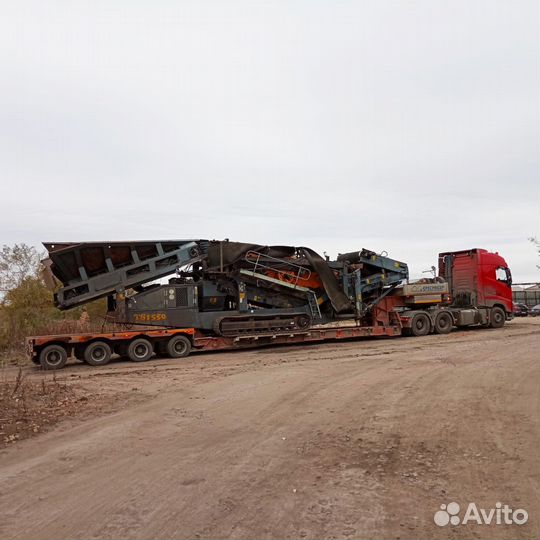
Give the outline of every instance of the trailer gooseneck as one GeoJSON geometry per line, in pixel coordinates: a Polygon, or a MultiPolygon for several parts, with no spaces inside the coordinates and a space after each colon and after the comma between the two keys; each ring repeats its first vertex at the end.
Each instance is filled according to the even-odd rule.
{"type": "Polygon", "coordinates": [[[439,276],[409,284],[407,264],[365,249],[340,255],[334,260],[322,257],[307,247],[271,246],[224,241],[180,240],[176,241],[87,243],[74,244],[45,243],[50,257],[44,261],[46,281],[55,288],[55,303],[61,309],[68,309],[106,296],[110,318],[120,325],[121,332],[30,337],[27,341],[28,355],[45,369],[62,368],[70,354],[92,365],[105,365],[114,352],[135,361],[146,360],[156,353],[176,357],[186,356],[192,349],[204,350],[377,335],[392,336],[450,332],[454,326],[502,326],[512,313],[511,275],[504,259],[497,254],[478,249],[439,254],[439,276]],[[174,274],[166,284],[151,283],[174,274]]]}

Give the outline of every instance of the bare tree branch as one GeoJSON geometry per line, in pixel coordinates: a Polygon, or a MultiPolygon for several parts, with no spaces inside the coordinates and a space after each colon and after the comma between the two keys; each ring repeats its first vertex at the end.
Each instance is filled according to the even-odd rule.
{"type": "Polygon", "coordinates": [[[40,256],[36,249],[32,246],[23,243],[12,246],[4,245],[0,253],[0,293],[4,293],[20,286],[24,279],[30,277],[35,277],[39,271],[40,261],[40,256]]]}

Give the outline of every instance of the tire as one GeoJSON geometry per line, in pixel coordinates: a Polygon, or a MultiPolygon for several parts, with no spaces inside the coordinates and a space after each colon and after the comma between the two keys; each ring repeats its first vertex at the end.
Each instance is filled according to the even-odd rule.
{"type": "Polygon", "coordinates": [[[39,362],[41,366],[44,370],[55,370],[60,369],[64,367],[67,361],[67,351],[63,346],[54,344],[45,347],[39,354],[39,362]]]}
{"type": "Polygon", "coordinates": [[[499,328],[503,326],[505,322],[506,317],[505,313],[503,309],[499,307],[495,307],[491,309],[490,316],[490,327],[495,328],[499,328]]]}
{"type": "Polygon", "coordinates": [[[413,318],[411,324],[411,331],[412,335],[417,336],[424,336],[428,334],[431,330],[431,323],[430,319],[428,315],[424,313],[417,313],[413,318]]]}
{"type": "Polygon", "coordinates": [[[131,361],[138,362],[143,362],[149,360],[152,356],[154,352],[152,344],[148,339],[144,338],[137,338],[130,343],[128,347],[127,352],[128,357],[131,361]]]}
{"type": "Polygon", "coordinates": [[[102,366],[108,364],[110,360],[112,352],[109,344],[103,341],[96,341],[87,345],[85,349],[83,354],[84,360],[87,364],[94,366],[102,366]]]}
{"type": "Polygon", "coordinates": [[[170,338],[167,343],[166,348],[166,352],[170,358],[180,358],[188,356],[191,350],[191,343],[190,339],[185,336],[181,335],[177,335],[170,338]]]}
{"type": "Polygon", "coordinates": [[[450,333],[454,324],[453,318],[450,312],[446,311],[442,311],[436,315],[434,325],[434,329],[435,333],[440,334],[446,334],[450,333]]]}

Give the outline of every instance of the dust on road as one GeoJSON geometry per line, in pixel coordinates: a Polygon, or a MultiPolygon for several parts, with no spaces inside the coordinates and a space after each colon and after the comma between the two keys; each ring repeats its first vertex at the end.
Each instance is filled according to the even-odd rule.
{"type": "MultiPolygon", "coordinates": [[[[163,538],[538,538],[539,528],[539,320],[513,320],[501,330],[470,330],[420,338],[353,341],[197,355],[181,360],[159,360],[142,365],[119,362],[97,370],[77,363],[60,375],[78,395],[131,396],[112,409],[62,421],[52,431],[14,444],[0,453],[0,538],[163,538]],[[433,523],[434,512],[451,501],[491,509],[498,502],[529,511],[529,521],[523,525],[467,525],[439,527],[433,523]]],[[[30,378],[51,377],[28,367],[30,378]]]]}

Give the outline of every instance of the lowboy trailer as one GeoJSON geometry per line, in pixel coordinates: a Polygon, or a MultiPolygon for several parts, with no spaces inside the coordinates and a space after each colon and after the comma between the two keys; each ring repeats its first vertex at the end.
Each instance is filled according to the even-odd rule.
{"type": "Polygon", "coordinates": [[[365,249],[341,255],[334,261],[322,258],[310,249],[200,240],[153,242],[71,244],[46,244],[50,258],[45,261],[46,281],[56,287],[55,302],[60,309],[68,309],[106,295],[109,314],[121,330],[112,332],[27,337],[27,351],[32,360],[47,370],[64,367],[70,355],[93,366],[106,365],[114,353],[136,361],[146,361],[155,354],[176,358],[187,356],[192,351],[244,348],[275,344],[309,342],[357,337],[446,334],[454,327],[479,326],[501,327],[512,315],[511,274],[505,261],[499,254],[475,249],[440,254],[438,276],[409,283],[407,264],[365,249]],[[166,284],[143,285],[173,273],[177,274],[166,284]]]}
{"type": "Polygon", "coordinates": [[[250,348],[282,344],[291,344],[366,337],[390,337],[402,335],[399,326],[380,326],[376,327],[354,326],[342,326],[340,327],[315,327],[305,331],[297,331],[289,333],[247,335],[234,337],[210,336],[199,333],[194,328],[176,329],[152,329],[103,333],[60,334],[27,338],[27,352],[32,361],[46,369],[59,369],[65,366],[68,357],[72,355],[81,361],[94,366],[106,365],[114,353],[137,362],[149,360],[154,354],[169,358],[181,358],[187,356],[192,352],[198,352],[250,348]]]}

